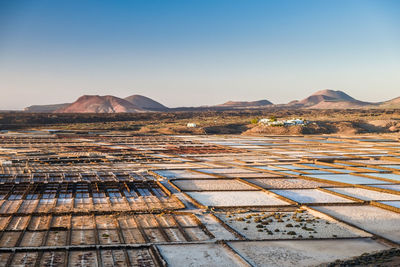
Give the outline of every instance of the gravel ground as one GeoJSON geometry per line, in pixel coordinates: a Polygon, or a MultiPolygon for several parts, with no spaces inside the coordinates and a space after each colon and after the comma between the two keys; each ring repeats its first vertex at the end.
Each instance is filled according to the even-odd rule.
{"type": "Polygon", "coordinates": [[[206,179],[208,180],[185,180],[173,181],[173,183],[183,191],[200,191],[221,190],[225,191],[240,190],[255,190],[257,189],[244,183],[240,182],[236,180],[230,180],[222,179],[212,180],[206,179]]]}
{"type": "Polygon", "coordinates": [[[354,201],[344,198],[315,189],[303,189],[299,190],[270,190],[278,194],[297,202],[302,203],[349,203],[354,202],[354,201]]]}
{"type": "Polygon", "coordinates": [[[371,236],[371,235],[330,218],[322,213],[301,209],[294,212],[257,212],[235,213],[216,213],[215,215],[235,230],[247,238],[252,240],[263,239],[275,239],[302,238],[306,239],[311,238],[326,238],[371,236]]]}
{"type": "Polygon", "coordinates": [[[187,192],[188,196],[189,195],[200,203],[205,206],[238,206],[236,207],[245,206],[276,206],[289,205],[289,203],[279,199],[272,195],[259,191],[215,191],[213,192],[187,192]]]}
{"type": "Polygon", "coordinates": [[[317,210],[330,215],[334,217],[357,226],[365,230],[384,237],[395,242],[400,242],[400,214],[373,206],[328,206],[322,207],[315,207],[317,210]]]}
{"type": "Polygon", "coordinates": [[[388,247],[373,240],[369,239],[353,239],[349,240],[302,240],[280,241],[270,241],[230,242],[229,245],[247,260],[255,266],[261,266],[265,267],[270,266],[313,266],[340,260],[348,259],[365,253],[369,253],[387,249],[388,247]]]}

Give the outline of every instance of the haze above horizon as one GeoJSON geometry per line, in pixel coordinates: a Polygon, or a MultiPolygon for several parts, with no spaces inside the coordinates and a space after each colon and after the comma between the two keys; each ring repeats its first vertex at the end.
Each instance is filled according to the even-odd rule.
{"type": "Polygon", "coordinates": [[[381,101],[400,96],[400,0],[347,0],[325,1],[312,0],[250,1],[229,0],[209,1],[186,1],[182,0],[158,1],[80,1],[76,0],[0,1],[0,74],[1,88],[0,109],[20,109],[33,104],[51,104],[75,101],[80,96],[86,94],[113,95],[121,97],[137,94],[148,96],[170,107],[220,104],[229,100],[244,101],[267,99],[275,103],[286,103],[291,100],[303,98],[320,89],[342,90],[356,98],[365,101],[381,101]]]}

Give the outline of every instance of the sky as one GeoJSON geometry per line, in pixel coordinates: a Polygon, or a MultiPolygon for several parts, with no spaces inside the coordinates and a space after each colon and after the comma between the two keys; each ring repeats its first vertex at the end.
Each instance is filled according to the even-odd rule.
{"type": "Polygon", "coordinates": [[[148,96],[170,107],[220,104],[229,100],[246,101],[267,99],[274,103],[286,103],[295,99],[302,99],[318,90],[325,89],[341,90],[362,101],[382,101],[400,96],[400,0],[301,0],[132,0],[107,1],[99,0],[0,0],[0,109],[20,109],[33,104],[48,104],[72,102],[83,94],[114,95],[122,98],[136,93],[148,96]]]}

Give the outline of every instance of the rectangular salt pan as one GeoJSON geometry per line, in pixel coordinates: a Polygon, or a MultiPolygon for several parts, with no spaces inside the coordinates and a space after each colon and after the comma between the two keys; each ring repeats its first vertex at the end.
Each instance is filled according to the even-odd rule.
{"type": "Polygon", "coordinates": [[[371,239],[354,239],[350,240],[300,240],[278,241],[253,241],[233,242],[229,243],[230,246],[253,265],[258,267],[265,266],[319,266],[326,263],[335,261],[338,259],[342,260],[351,258],[366,253],[371,253],[382,250],[389,249],[389,247],[371,239]]]}
{"type": "Polygon", "coordinates": [[[274,196],[261,191],[215,191],[211,192],[188,192],[187,194],[196,200],[196,201],[205,206],[224,207],[233,206],[237,207],[244,206],[281,206],[290,205],[290,203],[284,201],[274,196]]]}
{"type": "Polygon", "coordinates": [[[391,173],[375,173],[373,174],[367,174],[370,176],[381,178],[389,179],[397,181],[400,181],[400,175],[391,173]]]}
{"type": "Polygon", "coordinates": [[[396,191],[400,191],[400,184],[386,184],[384,185],[374,185],[373,187],[385,189],[396,191]]]}
{"type": "Polygon", "coordinates": [[[297,190],[270,190],[273,192],[290,199],[299,203],[349,203],[354,202],[354,201],[331,194],[321,191],[317,189],[299,189],[297,190]]]}
{"type": "Polygon", "coordinates": [[[359,227],[365,230],[393,241],[399,244],[400,240],[400,214],[395,212],[390,211],[380,208],[373,206],[323,206],[314,208],[326,214],[330,215],[343,221],[359,227]]]}
{"type": "Polygon", "coordinates": [[[306,175],[313,178],[315,178],[322,179],[332,181],[350,184],[384,184],[389,183],[389,182],[378,180],[347,174],[333,174],[329,175],[306,175]]]}
{"type": "Polygon", "coordinates": [[[400,200],[400,195],[391,194],[377,191],[359,188],[330,188],[329,190],[342,194],[366,201],[377,200],[400,200]]]}
{"type": "Polygon", "coordinates": [[[249,266],[243,262],[240,257],[235,254],[222,246],[215,244],[187,244],[185,245],[159,245],[158,248],[161,254],[168,264],[168,266],[215,266],[217,262],[219,266],[249,266]]]}
{"type": "Polygon", "coordinates": [[[399,208],[400,210],[400,201],[380,201],[380,203],[390,206],[397,208],[399,208]]]}

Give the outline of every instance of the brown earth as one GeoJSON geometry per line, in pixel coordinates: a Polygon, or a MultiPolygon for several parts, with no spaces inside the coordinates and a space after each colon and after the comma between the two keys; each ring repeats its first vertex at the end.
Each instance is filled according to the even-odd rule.
{"type": "Polygon", "coordinates": [[[367,121],[358,120],[354,121],[321,121],[315,122],[302,126],[298,125],[294,126],[276,126],[256,125],[241,134],[246,135],[289,135],[312,134],[335,134],[350,135],[368,133],[383,133],[400,132],[400,121],[390,120],[389,121],[381,120],[367,121]]]}

